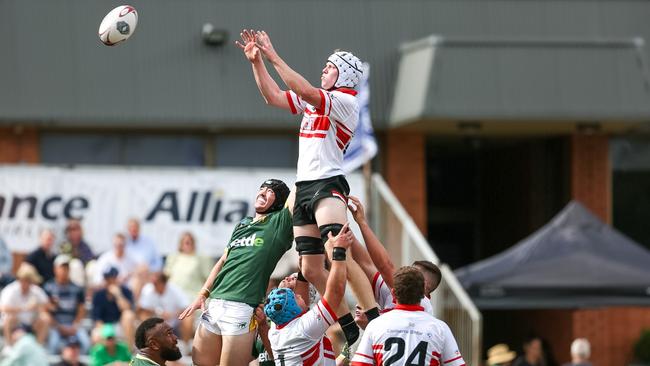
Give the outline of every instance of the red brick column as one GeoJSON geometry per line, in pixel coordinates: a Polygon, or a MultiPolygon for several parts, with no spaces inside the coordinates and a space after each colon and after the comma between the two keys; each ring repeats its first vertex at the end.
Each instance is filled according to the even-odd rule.
{"type": "Polygon", "coordinates": [[[407,211],[413,218],[416,224],[425,236],[427,235],[427,207],[426,184],[426,163],[425,136],[421,133],[413,133],[389,131],[386,138],[385,178],[388,184],[407,211]]]}
{"type": "Polygon", "coordinates": [[[611,223],[612,210],[611,195],[611,172],[609,160],[609,154],[608,137],[601,135],[573,135],[570,139],[570,189],[571,199],[579,201],[606,223],[611,223]]]}
{"type": "MultiPolygon", "coordinates": [[[[627,365],[633,361],[633,348],[642,330],[650,328],[650,308],[640,307],[611,307],[607,308],[575,310],[573,318],[573,338],[585,337],[591,342],[591,360],[594,365],[627,365]]],[[[569,354],[569,345],[566,345],[565,352],[569,354]]]]}
{"type": "Polygon", "coordinates": [[[39,146],[38,133],[35,127],[0,127],[0,163],[39,163],[39,146]]]}

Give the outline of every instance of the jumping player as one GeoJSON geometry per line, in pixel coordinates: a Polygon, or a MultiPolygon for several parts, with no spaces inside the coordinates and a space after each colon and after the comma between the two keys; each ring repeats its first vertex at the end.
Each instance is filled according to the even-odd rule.
{"type": "Polygon", "coordinates": [[[247,365],[255,336],[256,323],[254,319],[254,310],[259,304],[263,303],[269,278],[277,263],[284,253],[291,248],[293,236],[292,232],[291,211],[285,206],[290,190],[281,180],[269,179],[262,184],[255,200],[255,216],[242,219],[235,228],[224,253],[213,269],[196,300],[178,317],[182,319],[193,314],[195,310],[203,310],[200,323],[194,336],[192,358],[195,365],[247,365]]]}
{"type": "MultiPolygon", "coordinates": [[[[289,67],[275,51],[268,35],[264,31],[258,32],[243,30],[242,35],[243,43],[237,42],[250,62],[258,88],[267,104],[303,115],[299,135],[299,154],[297,170],[296,195],[293,215],[294,233],[297,249],[302,257],[302,272],[306,279],[316,287],[321,295],[324,291],[327,274],[323,267],[324,253],[324,244],[330,232],[336,236],[347,221],[347,196],[350,190],[342,168],[343,154],[349,143],[358,122],[359,107],[355,89],[363,73],[361,61],[351,53],[339,51],[329,56],[321,76],[320,88],[314,87],[302,76],[289,67]],[[261,55],[270,62],[289,90],[282,90],[270,76],[261,55]]],[[[352,341],[358,337],[358,329],[354,324],[352,316],[348,313],[339,320],[347,339],[352,341]]]]}
{"type": "Polygon", "coordinates": [[[289,288],[279,288],[272,290],[267,299],[264,311],[268,318],[274,322],[275,326],[268,334],[276,364],[284,366],[309,366],[320,365],[329,366],[335,364],[335,357],[330,340],[325,335],[326,330],[337,321],[337,316],[333,309],[339,305],[345,293],[346,275],[346,252],[352,241],[352,235],[345,224],[340,233],[334,238],[330,232],[328,236],[332,247],[332,263],[324,295],[311,310],[302,295],[297,294],[289,288]]]}
{"type": "Polygon", "coordinates": [[[351,364],[352,366],[393,365],[399,366],[408,365],[424,365],[464,366],[465,363],[459,351],[455,340],[447,324],[426,313],[419,304],[424,294],[424,279],[421,271],[411,266],[401,268],[395,272],[392,293],[398,303],[393,310],[384,314],[367,325],[351,364]]]}

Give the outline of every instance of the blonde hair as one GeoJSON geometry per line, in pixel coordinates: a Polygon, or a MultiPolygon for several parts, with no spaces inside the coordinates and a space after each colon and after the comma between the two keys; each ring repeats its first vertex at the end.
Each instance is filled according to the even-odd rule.
{"type": "Polygon", "coordinates": [[[196,251],[196,242],[194,236],[188,231],[182,233],[179,241],[178,250],[180,252],[182,252],[182,244],[184,240],[186,237],[189,238],[192,244],[194,251],[196,251]]]}

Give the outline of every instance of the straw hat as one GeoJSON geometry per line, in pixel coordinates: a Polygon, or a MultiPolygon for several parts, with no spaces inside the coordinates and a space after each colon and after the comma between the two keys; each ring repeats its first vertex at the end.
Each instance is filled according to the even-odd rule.
{"type": "Polygon", "coordinates": [[[35,284],[40,284],[42,281],[42,277],[38,273],[34,266],[28,263],[23,262],[19,267],[16,273],[16,279],[27,279],[31,282],[35,284]]]}
{"type": "Polygon", "coordinates": [[[487,365],[497,365],[508,362],[512,361],[516,357],[516,353],[514,351],[510,351],[508,345],[501,343],[489,348],[487,352],[488,356],[487,365]]]}

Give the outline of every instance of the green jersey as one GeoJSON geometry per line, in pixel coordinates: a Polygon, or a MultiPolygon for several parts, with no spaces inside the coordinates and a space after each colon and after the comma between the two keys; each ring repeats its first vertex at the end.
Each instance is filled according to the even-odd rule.
{"type": "Polygon", "coordinates": [[[103,343],[99,343],[92,347],[90,351],[90,366],[97,366],[109,364],[116,361],[127,361],[127,362],[131,360],[131,354],[127,345],[122,342],[117,342],[116,347],[115,354],[109,353],[107,348],[103,343]]]}
{"type": "Polygon", "coordinates": [[[249,304],[254,307],[263,302],[270,276],[279,260],[285,252],[291,248],[293,237],[292,217],[287,207],[283,209],[269,214],[259,220],[255,221],[250,217],[244,218],[235,228],[226,249],[226,260],[213,284],[210,298],[215,298],[249,304]]]}
{"type": "Polygon", "coordinates": [[[129,366],[160,366],[159,364],[152,360],[140,354],[136,354],[131,360],[129,364],[129,366]]]}

